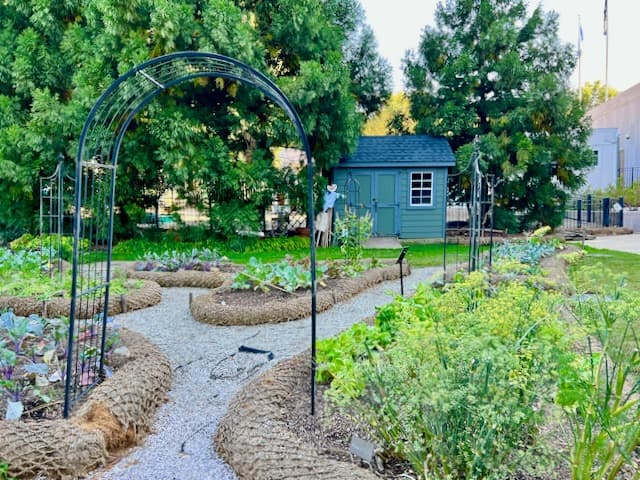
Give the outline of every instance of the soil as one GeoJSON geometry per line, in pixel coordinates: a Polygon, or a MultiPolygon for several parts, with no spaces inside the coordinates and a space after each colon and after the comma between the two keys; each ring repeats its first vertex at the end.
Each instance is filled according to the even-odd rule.
{"type": "MultiPolygon", "coordinates": [[[[289,300],[293,298],[304,298],[308,297],[310,293],[310,289],[299,289],[293,292],[288,292],[274,288],[271,288],[266,292],[259,290],[248,289],[244,290],[235,290],[228,286],[224,286],[215,290],[215,303],[232,306],[255,307],[260,307],[267,303],[283,301],[289,300]]],[[[346,284],[348,279],[339,279],[323,279],[323,284],[318,286],[318,293],[327,290],[343,290],[342,285],[346,284]]]]}
{"type": "Polygon", "coordinates": [[[299,380],[293,387],[285,403],[284,416],[287,427],[306,443],[312,445],[320,455],[339,461],[358,464],[362,467],[370,469],[383,478],[387,479],[412,478],[406,475],[413,475],[408,464],[390,459],[382,460],[376,452],[376,458],[372,465],[367,464],[350,452],[350,443],[353,436],[370,441],[371,439],[366,430],[355,418],[347,413],[342,413],[325,398],[325,393],[329,385],[317,385],[314,416],[310,416],[310,401],[308,377],[300,375],[299,380]]]}

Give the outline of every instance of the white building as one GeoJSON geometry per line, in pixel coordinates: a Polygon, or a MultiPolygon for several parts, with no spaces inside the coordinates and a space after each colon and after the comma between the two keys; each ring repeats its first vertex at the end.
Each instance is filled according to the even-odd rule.
{"type": "MultiPolygon", "coordinates": [[[[615,144],[617,149],[616,172],[616,176],[623,177],[627,186],[633,181],[640,180],[640,83],[620,93],[612,99],[593,108],[587,113],[591,118],[594,131],[589,142],[600,157],[600,148],[604,148],[609,151],[606,145],[615,144]],[[612,130],[617,130],[614,140],[611,136],[612,130]],[[601,129],[610,132],[606,133],[599,133],[601,129]],[[606,141],[610,143],[602,143],[606,141]]],[[[608,158],[603,158],[603,168],[611,168],[612,160],[608,158]]],[[[600,165],[599,157],[598,166],[594,170],[595,179],[602,176],[597,173],[600,165]]],[[[608,177],[608,173],[604,177],[608,177]]]]}
{"type": "Polygon", "coordinates": [[[587,172],[585,186],[588,190],[601,190],[616,184],[620,167],[618,163],[619,159],[618,144],[618,128],[594,128],[588,142],[594,153],[597,159],[597,164],[587,172]]]}

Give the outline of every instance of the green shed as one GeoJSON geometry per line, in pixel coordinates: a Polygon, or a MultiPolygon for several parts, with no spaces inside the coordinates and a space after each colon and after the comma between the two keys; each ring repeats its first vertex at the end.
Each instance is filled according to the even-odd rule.
{"type": "Polygon", "coordinates": [[[337,184],[339,194],[335,207],[336,216],[343,213],[346,205],[352,206],[360,215],[369,211],[373,220],[373,234],[377,236],[395,236],[406,239],[427,238],[443,238],[445,232],[448,168],[455,164],[455,158],[447,139],[423,135],[407,135],[403,136],[362,136],[353,155],[340,161],[333,171],[333,183],[337,184]]]}

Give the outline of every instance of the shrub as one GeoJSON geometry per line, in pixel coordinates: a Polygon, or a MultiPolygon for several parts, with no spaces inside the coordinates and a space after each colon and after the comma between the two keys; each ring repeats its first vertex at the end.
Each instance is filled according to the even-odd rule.
{"type": "MultiPolygon", "coordinates": [[[[623,283],[614,284],[607,282],[601,283],[595,297],[583,297],[574,307],[574,312],[589,334],[586,351],[575,355],[572,362],[565,365],[561,373],[558,403],[563,407],[570,425],[573,441],[570,457],[572,480],[616,479],[626,465],[632,463],[632,458],[640,444],[640,344],[635,327],[640,314],[640,302],[636,292],[625,288],[623,283]]],[[[640,472],[636,471],[632,479],[640,478],[640,472]]]]}
{"type": "Polygon", "coordinates": [[[328,395],[367,424],[387,454],[408,461],[420,478],[511,478],[516,468],[544,450],[535,441],[537,430],[544,419],[543,405],[548,405],[556,380],[555,373],[569,343],[556,309],[561,297],[532,288],[519,281],[491,288],[484,274],[476,273],[464,280],[447,287],[442,293],[425,286],[411,300],[399,299],[379,311],[375,329],[350,331],[351,340],[338,340],[332,345],[323,342],[319,358],[328,362],[319,369],[322,376],[329,370],[333,379],[328,395]],[[323,351],[343,349],[343,354],[323,351]]]}

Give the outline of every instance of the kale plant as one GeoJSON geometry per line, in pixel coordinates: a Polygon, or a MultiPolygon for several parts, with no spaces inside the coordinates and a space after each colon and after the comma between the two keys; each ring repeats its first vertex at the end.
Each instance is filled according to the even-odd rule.
{"type": "Polygon", "coordinates": [[[146,253],[143,258],[136,263],[136,270],[141,271],[170,272],[175,272],[179,270],[206,271],[210,271],[214,268],[218,268],[227,260],[215,249],[197,249],[193,248],[191,252],[167,251],[161,254],[150,252],[146,253]]]}
{"type": "MultiPolygon", "coordinates": [[[[61,397],[66,374],[66,365],[69,324],[67,318],[55,319],[47,319],[34,315],[27,317],[16,316],[13,312],[9,311],[0,315],[0,414],[7,420],[17,420],[34,412],[56,405],[61,397]]],[[[80,384],[85,385],[93,384],[95,374],[91,367],[95,367],[100,351],[95,345],[100,318],[96,318],[91,324],[96,326],[86,328],[78,333],[75,340],[85,344],[80,353],[78,366],[80,377],[80,384]]],[[[110,355],[120,342],[118,332],[112,318],[108,318],[105,360],[107,364],[110,355]]],[[[110,370],[105,366],[105,375],[110,377],[110,370]]]]}

